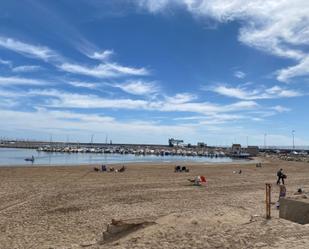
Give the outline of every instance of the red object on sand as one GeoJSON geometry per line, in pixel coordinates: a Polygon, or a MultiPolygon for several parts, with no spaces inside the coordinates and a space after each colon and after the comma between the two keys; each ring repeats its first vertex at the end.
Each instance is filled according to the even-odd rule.
{"type": "Polygon", "coordinates": [[[206,184],[206,178],[204,176],[200,176],[200,178],[201,182],[205,182],[206,184]]]}

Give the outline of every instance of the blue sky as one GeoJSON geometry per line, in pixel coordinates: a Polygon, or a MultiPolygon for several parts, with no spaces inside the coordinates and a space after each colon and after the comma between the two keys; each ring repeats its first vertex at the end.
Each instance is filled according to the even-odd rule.
{"type": "Polygon", "coordinates": [[[304,1],[272,0],[263,1],[227,0],[117,0],[111,1],[85,0],[33,1],[4,0],[0,2],[0,137],[49,140],[52,135],[53,140],[89,142],[93,134],[94,142],[105,142],[106,137],[116,143],[157,143],[166,144],[169,137],[182,138],[188,143],[206,142],[211,145],[229,145],[236,142],[245,145],[263,145],[265,133],[267,145],[292,145],[292,130],[295,130],[295,145],[309,145],[309,136],[307,130],[309,118],[308,112],[309,56],[309,4],[304,1]]]}

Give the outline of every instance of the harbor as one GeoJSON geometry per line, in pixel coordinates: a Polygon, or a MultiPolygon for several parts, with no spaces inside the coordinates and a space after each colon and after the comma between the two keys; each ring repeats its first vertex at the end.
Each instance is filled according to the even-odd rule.
{"type": "Polygon", "coordinates": [[[227,163],[243,159],[248,159],[258,155],[258,147],[253,147],[243,148],[239,145],[235,144],[230,147],[213,147],[200,143],[196,145],[187,145],[179,144],[176,140],[176,144],[171,143],[171,138],[168,145],[122,144],[81,143],[67,143],[55,142],[51,143],[32,141],[1,141],[0,151],[3,155],[0,160],[0,165],[12,165],[10,164],[27,165],[31,164],[38,165],[76,164],[113,163],[160,162],[179,162],[181,161],[207,163],[227,163]]]}

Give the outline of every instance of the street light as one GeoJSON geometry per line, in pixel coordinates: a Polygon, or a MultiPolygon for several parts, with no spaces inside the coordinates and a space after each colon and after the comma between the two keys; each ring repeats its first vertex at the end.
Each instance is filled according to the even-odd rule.
{"type": "Polygon", "coordinates": [[[294,135],[295,137],[295,130],[292,130],[292,134],[293,144],[293,150],[295,150],[294,135]]]}

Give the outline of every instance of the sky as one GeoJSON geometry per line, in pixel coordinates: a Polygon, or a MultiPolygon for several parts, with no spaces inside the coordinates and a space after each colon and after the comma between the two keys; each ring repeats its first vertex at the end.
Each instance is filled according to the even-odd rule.
{"type": "Polygon", "coordinates": [[[294,133],[295,145],[309,145],[308,116],[309,98],[309,1],[299,0],[148,0],[60,0],[56,1],[26,0],[1,0],[0,8],[0,138],[9,138],[79,142],[97,142],[167,144],[168,138],[183,139],[185,143],[205,142],[209,145],[230,145],[237,142],[243,145],[278,145],[291,146],[294,133]]]}

